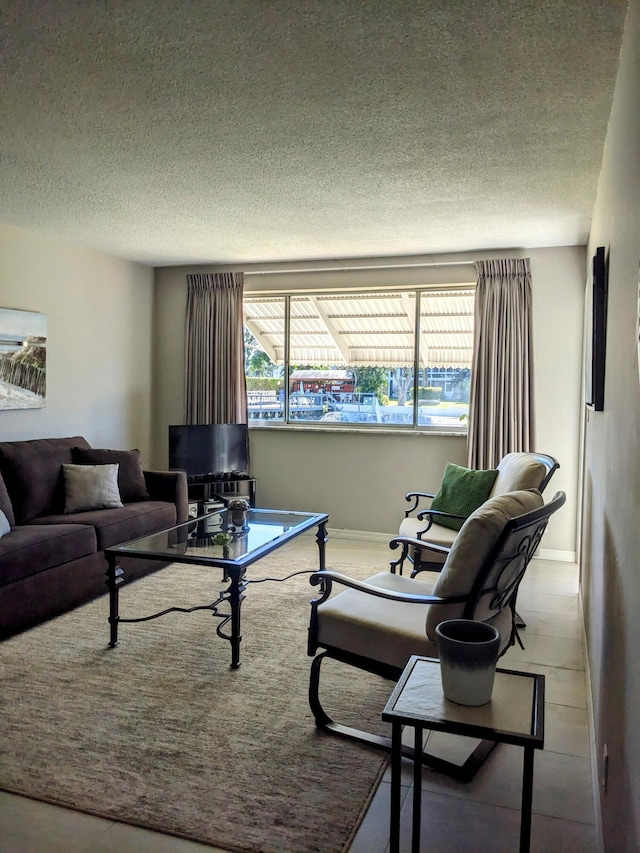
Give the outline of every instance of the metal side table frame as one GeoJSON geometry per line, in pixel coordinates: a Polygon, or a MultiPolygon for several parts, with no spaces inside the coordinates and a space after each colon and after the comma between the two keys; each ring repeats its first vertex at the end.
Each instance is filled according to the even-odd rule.
{"type": "MultiPolygon", "coordinates": [[[[519,853],[528,853],[530,846],[534,758],[534,750],[544,748],[544,704],[545,682],[543,675],[497,668],[492,699],[486,705],[474,707],[458,705],[446,699],[442,690],[439,660],[412,655],[384,709],[382,719],[392,723],[390,846],[390,853],[399,853],[400,839],[402,726],[414,727],[415,756],[421,756],[424,729],[518,745],[524,748],[520,842],[519,853]]],[[[411,853],[420,853],[420,834],[422,766],[420,760],[414,761],[413,777],[412,832],[411,853]]]]}

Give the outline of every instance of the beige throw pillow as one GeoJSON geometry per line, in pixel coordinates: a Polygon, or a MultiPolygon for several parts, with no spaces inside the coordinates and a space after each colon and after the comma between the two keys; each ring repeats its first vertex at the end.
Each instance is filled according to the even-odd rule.
{"type": "Polygon", "coordinates": [[[118,508],[123,506],[120,496],[118,485],[118,463],[101,465],[84,465],[66,464],[62,465],[65,489],[65,513],[71,513],[110,508],[118,508]]]}

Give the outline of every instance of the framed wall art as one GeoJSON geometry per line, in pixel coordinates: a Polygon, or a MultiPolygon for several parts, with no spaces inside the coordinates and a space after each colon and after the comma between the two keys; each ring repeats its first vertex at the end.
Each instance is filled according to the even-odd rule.
{"type": "Polygon", "coordinates": [[[607,275],[607,261],[604,247],[598,247],[592,261],[589,279],[587,283],[585,316],[586,324],[585,390],[585,400],[588,407],[596,411],[602,411],[604,407],[607,305],[608,286],[607,275]]]}
{"type": "Polygon", "coordinates": [[[0,409],[19,409],[42,408],[46,403],[46,366],[47,314],[13,309],[0,308],[0,409]]]}

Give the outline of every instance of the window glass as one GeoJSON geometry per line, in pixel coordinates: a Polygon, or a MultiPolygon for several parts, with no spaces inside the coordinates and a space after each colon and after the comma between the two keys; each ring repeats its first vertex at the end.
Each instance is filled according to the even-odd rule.
{"type": "Polygon", "coordinates": [[[244,324],[245,368],[248,402],[249,425],[259,425],[274,422],[284,423],[285,377],[284,367],[285,359],[285,297],[272,297],[264,296],[253,298],[245,296],[243,302],[244,324]]]}
{"type": "Polygon", "coordinates": [[[405,292],[400,290],[272,296],[244,294],[246,368],[250,423],[256,427],[270,422],[389,426],[406,428],[466,430],[472,347],[473,289],[443,289],[405,292]]]}
{"type": "Polygon", "coordinates": [[[468,421],[473,335],[474,290],[458,291],[442,289],[422,291],[420,299],[420,339],[418,395],[418,425],[437,428],[459,428],[461,424],[466,427],[468,421]]]}

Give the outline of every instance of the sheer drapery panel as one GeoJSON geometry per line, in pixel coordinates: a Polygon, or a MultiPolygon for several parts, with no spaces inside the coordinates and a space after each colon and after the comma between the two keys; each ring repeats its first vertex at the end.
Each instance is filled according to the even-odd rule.
{"type": "Polygon", "coordinates": [[[187,275],[188,291],[185,324],[185,398],[184,415],[186,424],[247,423],[247,402],[244,357],[243,317],[242,306],[244,273],[213,273],[187,275]]]}

